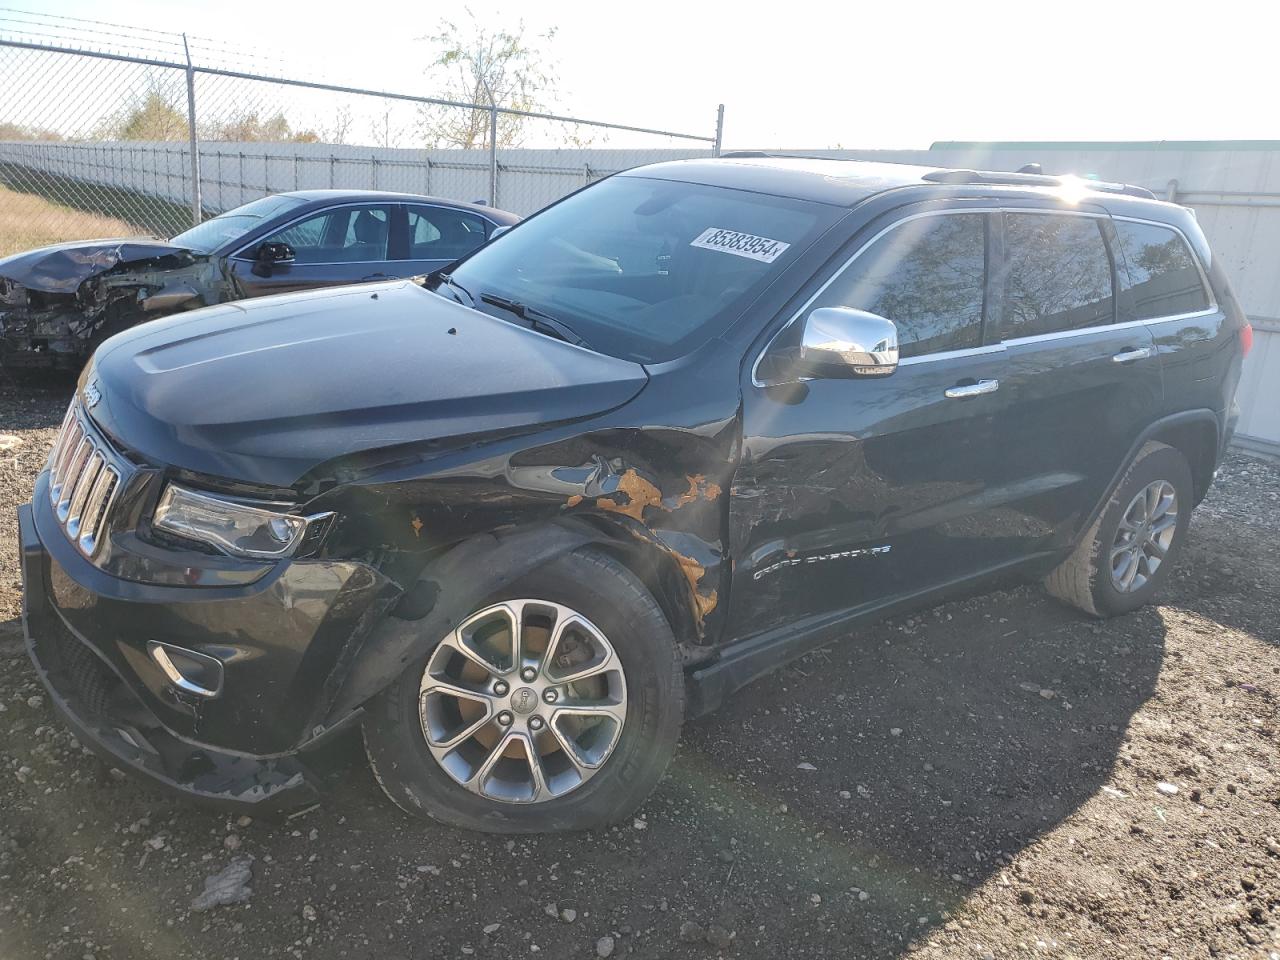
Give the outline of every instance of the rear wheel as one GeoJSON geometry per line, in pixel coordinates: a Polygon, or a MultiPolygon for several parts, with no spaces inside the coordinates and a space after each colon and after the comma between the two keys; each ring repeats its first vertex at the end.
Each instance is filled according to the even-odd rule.
{"type": "Polygon", "coordinates": [[[683,672],[671,629],[660,609],[634,574],[609,557],[582,550],[557,559],[484,602],[376,700],[364,725],[366,748],[375,775],[390,798],[407,811],[458,826],[496,832],[528,832],[588,828],[616,820],[632,812],[656,784],[673,753],[683,716],[683,672]]]}
{"type": "Polygon", "coordinates": [[[1185,538],[1192,501],[1192,479],[1187,461],[1179,451],[1165,444],[1150,442],[1142,448],[1100,515],[1071,556],[1047,577],[1045,586],[1051,594],[1092,615],[1106,617],[1132,611],[1148,603],[1168,575],[1185,538]]]}

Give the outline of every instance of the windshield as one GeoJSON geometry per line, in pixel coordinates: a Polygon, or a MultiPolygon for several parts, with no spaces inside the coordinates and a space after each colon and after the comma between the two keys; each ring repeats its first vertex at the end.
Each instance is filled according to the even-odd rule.
{"type": "Polygon", "coordinates": [[[257,225],[290,209],[303,205],[307,201],[294,197],[275,195],[255,200],[205,221],[172,238],[171,243],[202,253],[211,253],[225,244],[242,236],[257,225]]]}
{"type": "Polygon", "coordinates": [[[494,299],[510,301],[567,325],[591,350],[646,363],[675,359],[719,333],[840,211],[823,205],[717,187],[632,176],[612,177],[542,212],[467,259],[451,273],[451,280],[471,294],[477,308],[509,319],[512,308],[494,311],[494,299]]]}

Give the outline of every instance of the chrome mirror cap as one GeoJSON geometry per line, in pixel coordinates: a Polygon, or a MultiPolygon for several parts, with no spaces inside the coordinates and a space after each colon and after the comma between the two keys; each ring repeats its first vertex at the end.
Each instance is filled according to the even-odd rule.
{"type": "Polygon", "coordinates": [[[812,311],[805,319],[800,348],[800,362],[807,375],[815,377],[883,376],[893,373],[898,363],[899,353],[896,327],[892,321],[870,312],[844,307],[822,307],[812,311]]]}

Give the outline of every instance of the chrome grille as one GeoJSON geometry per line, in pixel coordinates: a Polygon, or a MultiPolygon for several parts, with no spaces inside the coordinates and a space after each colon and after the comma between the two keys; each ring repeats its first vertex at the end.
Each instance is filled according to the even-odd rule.
{"type": "Polygon", "coordinates": [[[73,402],[64,420],[50,457],[49,497],[57,518],[68,537],[87,556],[92,556],[100,544],[121,479],[120,471],[113,465],[110,450],[78,408],[78,402],[73,402]]]}

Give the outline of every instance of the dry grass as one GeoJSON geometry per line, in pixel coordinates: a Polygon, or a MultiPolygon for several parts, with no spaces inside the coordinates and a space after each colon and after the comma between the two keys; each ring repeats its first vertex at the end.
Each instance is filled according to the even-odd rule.
{"type": "Polygon", "coordinates": [[[50,201],[33,194],[18,192],[0,185],[0,257],[61,241],[138,235],[146,232],[122,220],[79,210],[50,201]]]}

